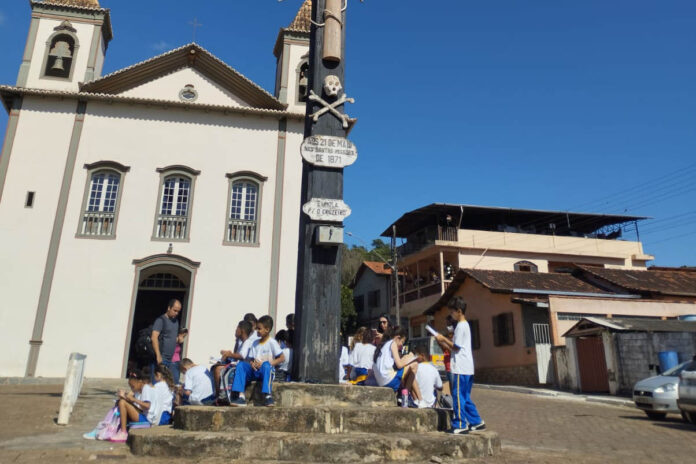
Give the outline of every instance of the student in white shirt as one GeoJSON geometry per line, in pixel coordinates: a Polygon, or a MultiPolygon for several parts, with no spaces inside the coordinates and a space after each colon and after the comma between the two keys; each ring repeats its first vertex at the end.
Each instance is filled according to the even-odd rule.
{"type": "Polygon", "coordinates": [[[469,325],[465,318],[466,304],[461,297],[454,297],[448,305],[450,314],[457,323],[452,341],[440,334],[436,335],[437,340],[449,348],[451,353],[452,394],[453,398],[453,413],[452,428],[448,433],[459,434],[465,434],[471,431],[483,430],[487,427],[479,414],[475,405],[471,399],[471,392],[473,384],[474,366],[471,345],[471,334],[469,325]]]}
{"type": "Polygon", "coordinates": [[[231,391],[238,393],[238,397],[229,403],[233,406],[246,406],[245,390],[247,383],[253,380],[262,381],[261,392],[265,395],[264,406],[274,406],[272,395],[272,381],[274,368],[282,363],[285,358],[282,350],[276,340],[270,336],[273,325],[273,319],[269,316],[262,316],[257,323],[257,331],[260,338],[253,342],[246,360],[238,362],[231,391]]]}
{"type": "Polygon", "coordinates": [[[350,360],[351,372],[355,374],[355,378],[350,382],[356,385],[364,386],[366,380],[373,365],[374,354],[376,347],[369,342],[370,332],[366,327],[360,327],[353,337],[350,360]]]}
{"type": "Polygon", "coordinates": [[[278,366],[276,370],[276,380],[285,382],[291,380],[290,372],[292,367],[292,346],[294,331],[292,330],[281,330],[276,333],[276,339],[280,345],[284,355],[285,360],[280,364],[278,366]]]}
{"type": "Polygon", "coordinates": [[[216,395],[221,399],[225,397],[225,392],[220,392],[221,382],[223,375],[229,375],[230,372],[235,372],[229,369],[239,361],[246,359],[251,345],[255,339],[251,339],[251,332],[256,333],[252,324],[245,319],[239,322],[235,332],[236,341],[234,351],[224,350],[220,350],[221,358],[221,362],[214,364],[211,368],[216,395]]]}
{"type": "Polygon", "coordinates": [[[405,329],[400,327],[396,327],[389,329],[383,334],[382,343],[375,351],[374,365],[373,369],[376,380],[379,386],[389,387],[396,392],[407,390],[415,400],[420,400],[420,393],[417,383],[414,382],[418,364],[413,354],[408,354],[405,356],[401,357],[400,353],[407,338],[407,333],[405,329]]]}
{"type": "Polygon", "coordinates": [[[194,364],[190,359],[184,358],[180,363],[181,370],[185,375],[184,386],[178,392],[180,397],[178,403],[197,405],[209,405],[213,404],[215,400],[212,375],[209,370],[202,366],[194,364]]]}
{"type": "Polygon", "coordinates": [[[414,353],[417,357],[419,363],[416,375],[416,382],[419,387],[421,398],[418,404],[418,408],[430,408],[434,407],[437,399],[436,392],[442,390],[443,386],[439,371],[428,361],[429,357],[427,351],[424,347],[414,349],[414,353]]]}
{"type": "Polygon", "coordinates": [[[150,401],[150,407],[147,413],[147,420],[153,425],[168,425],[171,421],[171,416],[175,386],[173,380],[171,372],[162,364],[158,364],[154,370],[155,382],[152,389],[143,389],[141,396],[142,401],[150,401]]]}

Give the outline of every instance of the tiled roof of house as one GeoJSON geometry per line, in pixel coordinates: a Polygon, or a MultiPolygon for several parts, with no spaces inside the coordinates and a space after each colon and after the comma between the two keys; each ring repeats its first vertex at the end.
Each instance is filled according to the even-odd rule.
{"type": "Polygon", "coordinates": [[[392,269],[384,263],[382,262],[364,261],[362,264],[377,274],[382,275],[392,275],[392,269]]]}
{"type": "Polygon", "coordinates": [[[574,336],[580,336],[596,334],[603,329],[608,329],[612,331],[653,332],[696,332],[696,322],[680,320],[667,320],[640,318],[618,318],[586,317],[577,322],[573,327],[563,334],[563,337],[574,336]]]}
{"type": "Polygon", "coordinates": [[[594,286],[579,279],[570,274],[562,273],[537,273],[514,271],[484,270],[471,269],[460,269],[457,273],[445,292],[438,301],[425,311],[425,314],[430,314],[446,304],[454,296],[461,285],[470,277],[493,292],[500,293],[517,293],[522,294],[531,299],[531,295],[546,295],[559,293],[595,296],[617,297],[618,295],[594,286]]]}
{"type": "Polygon", "coordinates": [[[459,271],[464,273],[486,287],[494,291],[512,292],[517,289],[530,290],[538,290],[540,294],[548,292],[605,293],[610,294],[601,289],[585,282],[567,273],[541,273],[506,271],[474,269],[463,269],[459,271]]]}
{"type": "Polygon", "coordinates": [[[298,12],[296,16],[287,29],[295,31],[299,31],[310,32],[311,22],[312,0],[305,0],[298,12]]]}
{"type": "Polygon", "coordinates": [[[668,270],[664,268],[657,270],[637,270],[609,269],[578,265],[581,270],[600,279],[630,291],[652,293],[665,295],[696,296],[696,273],[678,268],[668,270]]]}
{"type": "Polygon", "coordinates": [[[64,5],[81,7],[88,8],[101,8],[98,0],[44,0],[43,3],[53,4],[58,5],[64,5]]]}

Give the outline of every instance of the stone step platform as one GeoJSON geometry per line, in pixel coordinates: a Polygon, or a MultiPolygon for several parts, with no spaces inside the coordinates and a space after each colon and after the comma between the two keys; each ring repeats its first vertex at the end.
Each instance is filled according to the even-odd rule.
{"type": "Polygon", "coordinates": [[[128,440],[132,453],[139,456],[176,457],[181,458],[226,457],[230,459],[257,461],[291,461],[331,463],[380,462],[421,462],[439,459],[443,462],[452,462],[467,458],[490,456],[499,452],[501,447],[500,439],[495,432],[486,431],[454,436],[439,432],[371,434],[367,433],[327,434],[309,434],[282,432],[200,432],[184,431],[165,426],[131,431],[128,440]]]}
{"type": "Polygon", "coordinates": [[[174,428],[189,431],[223,432],[242,431],[272,431],[281,432],[338,434],[349,433],[394,433],[433,432],[438,430],[439,419],[437,411],[430,409],[411,409],[396,407],[369,408],[363,407],[295,407],[291,408],[275,407],[254,408],[233,407],[185,406],[177,408],[174,420],[174,428]]]}
{"type": "MultiPolygon", "coordinates": [[[[380,387],[367,387],[347,385],[335,385],[313,384],[294,382],[287,383],[274,381],[272,391],[276,407],[378,407],[390,407],[396,405],[395,394],[391,389],[380,387]]],[[[250,405],[261,405],[263,400],[259,387],[256,382],[247,387],[246,394],[250,405]]]]}

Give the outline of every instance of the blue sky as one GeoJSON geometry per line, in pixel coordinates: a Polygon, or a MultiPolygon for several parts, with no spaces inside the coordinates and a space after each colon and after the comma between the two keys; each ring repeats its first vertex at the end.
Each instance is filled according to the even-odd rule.
{"type": "MultiPolygon", "coordinates": [[[[467,0],[440,2],[408,0],[348,0],[346,91],[357,100],[347,111],[360,120],[350,136],[359,149],[359,162],[346,169],[345,200],[353,209],[345,228],[368,243],[404,212],[434,202],[640,215],[655,218],[640,225],[645,251],[656,256],[655,265],[696,265],[696,3],[692,0],[583,0],[467,0]]],[[[120,1],[101,0],[102,6],[111,8],[115,37],[108,50],[105,72],[113,71],[192,41],[191,22],[195,16],[203,26],[197,30],[197,42],[268,90],[273,92],[275,61],[271,51],[279,28],[291,22],[302,0],[199,0],[195,2],[177,0],[120,1]]],[[[0,2],[0,39],[4,44],[0,83],[15,84],[29,22],[28,0],[0,2]]],[[[0,127],[6,127],[6,114],[0,114],[0,127]]]]}

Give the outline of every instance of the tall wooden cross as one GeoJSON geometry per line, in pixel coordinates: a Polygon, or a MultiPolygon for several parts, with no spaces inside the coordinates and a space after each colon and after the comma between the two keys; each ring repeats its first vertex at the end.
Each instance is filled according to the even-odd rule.
{"type": "MultiPolygon", "coordinates": [[[[333,233],[342,234],[342,222],[341,209],[343,194],[343,167],[323,165],[303,159],[301,202],[304,206],[301,213],[296,300],[295,341],[293,375],[300,381],[329,384],[338,382],[338,366],[340,354],[341,270],[342,253],[339,244],[321,243],[321,237],[328,240],[333,233]],[[323,205],[331,205],[322,210],[323,205]]],[[[344,79],[345,13],[342,0],[312,0],[312,24],[310,36],[309,69],[308,88],[311,92],[307,102],[305,125],[305,144],[310,140],[320,140],[322,136],[333,136],[332,143],[345,143],[347,133],[354,121],[345,119],[345,103],[339,104],[347,91],[344,79]],[[326,77],[331,75],[329,82],[343,86],[338,92],[333,92],[338,86],[325,88],[326,77]]]]}

